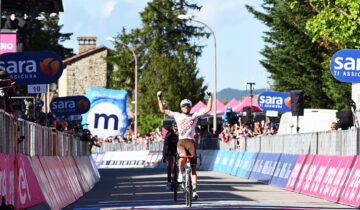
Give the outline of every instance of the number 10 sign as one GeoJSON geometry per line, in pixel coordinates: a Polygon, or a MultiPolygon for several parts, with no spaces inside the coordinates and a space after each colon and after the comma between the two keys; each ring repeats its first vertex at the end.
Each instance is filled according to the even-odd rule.
{"type": "Polygon", "coordinates": [[[45,84],[36,84],[34,85],[28,85],[28,92],[29,94],[38,93],[46,93],[47,91],[47,85],[45,84]]]}

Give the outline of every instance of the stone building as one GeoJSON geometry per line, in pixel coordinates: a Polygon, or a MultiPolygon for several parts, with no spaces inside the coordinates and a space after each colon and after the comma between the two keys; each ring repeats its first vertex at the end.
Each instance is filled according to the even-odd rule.
{"type": "Polygon", "coordinates": [[[58,81],[58,96],[63,97],[67,96],[86,95],[86,89],[91,87],[98,88],[107,88],[107,71],[112,69],[112,66],[103,59],[109,55],[109,48],[102,45],[96,48],[96,43],[97,37],[78,37],[78,54],[72,57],[68,58],[63,61],[64,65],[64,69],[62,75],[58,81]]]}

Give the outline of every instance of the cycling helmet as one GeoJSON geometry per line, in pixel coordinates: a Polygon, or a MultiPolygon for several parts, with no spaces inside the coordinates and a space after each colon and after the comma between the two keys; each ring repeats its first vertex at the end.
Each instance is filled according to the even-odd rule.
{"type": "Polygon", "coordinates": [[[180,104],[180,108],[181,107],[187,106],[192,107],[192,102],[188,99],[183,99],[180,104]]]}

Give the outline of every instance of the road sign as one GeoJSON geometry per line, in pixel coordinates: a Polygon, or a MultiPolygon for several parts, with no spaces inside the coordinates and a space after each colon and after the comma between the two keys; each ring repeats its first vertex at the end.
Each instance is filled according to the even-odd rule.
{"type": "Polygon", "coordinates": [[[42,93],[46,93],[47,91],[47,85],[45,84],[36,84],[34,85],[28,85],[28,93],[31,94],[42,93]]]}

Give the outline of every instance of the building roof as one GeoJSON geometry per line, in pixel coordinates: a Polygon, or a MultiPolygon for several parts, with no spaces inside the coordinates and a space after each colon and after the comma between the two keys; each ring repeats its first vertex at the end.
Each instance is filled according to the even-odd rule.
{"type": "Polygon", "coordinates": [[[101,51],[105,50],[109,50],[109,48],[108,48],[103,45],[100,46],[81,53],[71,57],[64,60],[63,59],[64,66],[65,66],[72,63],[77,61],[81,59],[90,55],[92,55],[101,51]]]}
{"type": "Polygon", "coordinates": [[[62,0],[2,0],[1,3],[1,8],[4,9],[10,9],[23,11],[32,10],[32,11],[45,12],[53,13],[53,12],[57,13],[65,11],[64,10],[62,0]]]}

